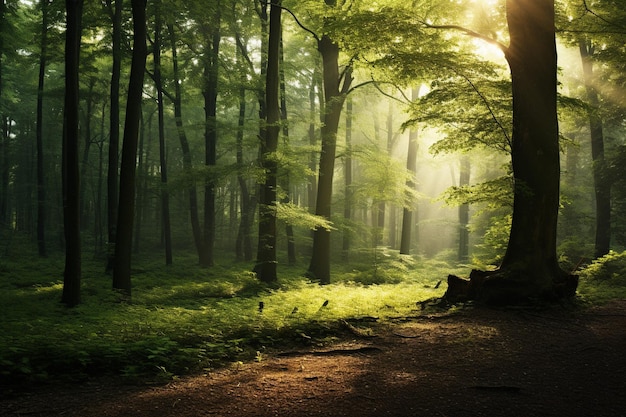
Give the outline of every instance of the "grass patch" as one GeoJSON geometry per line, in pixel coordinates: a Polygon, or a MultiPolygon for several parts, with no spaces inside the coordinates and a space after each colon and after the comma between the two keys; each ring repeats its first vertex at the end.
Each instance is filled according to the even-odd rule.
{"type": "Polygon", "coordinates": [[[78,380],[91,375],[114,374],[156,382],[178,375],[210,369],[234,361],[254,359],[268,350],[298,345],[322,344],[332,340],[341,331],[340,320],[365,316],[388,317],[412,314],[416,302],[441,295],[444,289],[434,289],[435,285],[451,268],[444,270],[408,257],[386,254],[373,265],[365,260],[338,267],[331,285],[321,286],[303,279],[304,266],[281,267],[279,283],[270,287],[260,283],[250,271],[250,265],[232,263],[208,268],[200,268],[192,255],[178,259],[174,266],[164,267],[161,259],[139,258],[134,259],[132,303],[120,302],[111,288],[111,277],[104,274],[102,262],[86,258],[83,263],[82,304],[69,310],[61,304],[63,256],[40,259],[36,257],[0,261],[0,302],[3,307],[3,320],[0,324],[0,384],[13,385],[62,379],[78,380]]]}

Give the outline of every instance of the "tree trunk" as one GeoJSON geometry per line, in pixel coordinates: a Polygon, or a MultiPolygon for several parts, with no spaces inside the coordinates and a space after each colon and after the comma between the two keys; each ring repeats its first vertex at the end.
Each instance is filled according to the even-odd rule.
{"type": "MultiPolygon", "coordinates": [[[[191,174],[192,168],[192,158],[189,144],[182,121],[182,102],[178,63],[176,40],[176,36],[173,24],[169,23],[167,25],[169,32],[171,45],[173,65],[173,74],[175,81],[175,94],[173,99],[175,120],[183,157],[183,171],[188,174],[191,174]]],[[[204,253],[204,241],[199,219],[198,200],[195,179],[188,189],[189,199],[190,217],[192,232],[200,264],[202,264],[204,253]]]]}
{"type": "MultiPolygon", "coordinates": [[[[317,66],[313,71],[309,92],[309,115],[310,119],[308,132],[309,144],[312,149],[316,148],[318,142],[316,132],[316,125],[315,120],[319,118],[323,113],[322,108],[323,104],[323,100],[320,101],[320,109],[319,113],[316,113],[316,88],[318,85],[319,72],[317,66]]],[[[307,184],[307,203],[310,211],[314,212],[316,205],[317,183],[317,178],[316,174],[318,167],[317,151],[312,151],[309,160],[309,166],[310,170],[313,174],[309,177],[307,184]]]]}
{"type": "Polygon", "coordinates": [[[135,202],[135,185],[137,150],[141,112],[143,85],[147,52],[146,39],[146,29],[145,0],[132,0],[133,28],[133,48],[124,131],[124,137],[120,175],[120,186],[115,259],[113,278],[113,288],[119,290],[129,298],[131,294],[131,263],[132,237],[135,202]]]}
{"type": "MultiPolygon", "coordinates": [[[[351,97],[348,97],[346,104],[346,155],[344,159],[344,220],[347,226],[348,226],[352,220],[352,205],[353,201],[352,190],[352,133],[353,103],[351,97]]],[[[351,228],[349,227],[345,227],[343,235],[342,256],[346,262],[349,258],[350,247],[351,239],[351,228]]]]}
{"type": "MultiPolygon", "coordinates": [[[[388,235],[387,246],[392,249],[397,249],[396,242],[396,208],[390,203],[387,210],[387,223],[386,227],[388,235]]],[[[395,140],[393,126],[394,104],[393,100],[389,100],[388,106],[389,104],[386,123],[387,137],[387,152],[390,157],[392,157],[395,140]]]]}
{"type": "MultiPolygon", "coordinates": [[[[86,179],[89,166],[89,158],[92,141],[91,134],[91,120],[94,104],[94,96],[93,91],[96,81],[96,77],[91,77],[89,80],[85,106],[86,107],[83,140],[84,145],[83,148],[81,164],[81,178],[86,179]]],[[[89,224],[85,210],[86,198],[86,187],[81,187],[80,192],[80,209],[81,227],[84,231],[89,224]]]]}
{"type": "Polygon", "coordinates": [[[94,201],[95,202],[94,225],[94,238],[95,242],[94,247],[94,259],[102,255],[103,247],[103,230],[102,201],[103,168],[104,162],[104,154],[103,150],[104,144],[104,129],[105,111],[106,105],[103,104],[100,129],[100,140],[96,144],[98,148],[98,170],[97,183],[94,201]]]}
{"type": "Polygon", "coordinates": [[[145,211],[147,190],[148,161],[149,155],[151,132],[151,123],[154,112],[151,112],[147,122],[149,131],[148,138],[148,142],[146,145],[146,122],[142,111],[140,114],[140,123],[137,156],[137,165],[136,169],[139,173],[139,179],[136,183],[136,203],[133,238],[133,247],[132,252],[137,255],[140,250],[140,243],[143,239],[141,234],[143,217],[145,211]]]}
{"type": "MultiPolygon", "coordinates": [[[[211,22],[214,26],[211,34],[205,34],[208,51],[204,66],[205,86],[203,92],[205,104],[205,164],[209,167],[216,167],[217,131],[217,121],[216,117],[217,111],[218,83],[219,55],[219,49],[221,37],[220,30],[220,22],[219,1],[217,1],[215,21],[211,22]]],[[[211,178],[205,184],[204,231],[203,235],[204,241],[203,247],[204,251],[200,258],[200,264],[204,266],[212,266],[214,262],[214,249],[216,229],[216,213],[215,209],[216,189],[215,179],[211,178]]]]}
{"type": "Polygon", "coordinates": [[[158,0],[155,6],[155,36],[153,48],[154,66],[154,80],[156,85],[157,95],[157,113],[158,123],[159,151],[161,190],[161,214],[165,248],[165,261],[166,265],[171,265],[173,261],[172,252],[171,229],[169,201],[169,192],[167,188],[168,179],[166,153],[164,115],[163,91],[161,69],[161,51],[162,39],[161,32],[162,28],[161,9],[162,5],[160,0],[158,0]]]}
{"type": "MultiPolygon", "coordinates": [[[[461,262],[467,262],[469,258],[469,231],[468,227],[469,221],[469,204],[465,203],[460,205],[458,209],[459,221],[459,238],[457,259],[461,262]]],[[[470,177],[470,159],[466,154],[461,157],[460,165],[459,186],[461,187],[469,185],[470,177]]]]}
{"type": "Polygon", "coordinates": [[[593,173],[596,209],[595,254],[596,259],[605,255],[610,251],[611,229],[611,185],[607,173],[607,168],[604,153],[604,140],[602,119],[599,114],[599,98],[595,85],[592,56],[595,48],[591,41],[580,40],[579,47],[582,62],[583,74],[589,108],[588,112],[591,141],[591,151],[593,163],[593,173]]]}
{"type": "Polygon", "coordinates": [[[39,73],[37,97],[36,134],[37,162],[37,232],[38,252],[40,257],[46,257],[45,230],[46,208],[45,183],[43,141],[43,98],[45,74],[45,70],[47,58],[48,28],[48,10],[49,0],[41,0],[42,16],[42,23],[41,42],[39,66],[39,73]]]}
{"type": "Polygon", "coordinates": [[[79,53],[80,49],[83,0],[66,0],[66,14],[65,77],[65,99],[63,147],[63,178],[64,226],[66,247],[63,291],[61,300],[67,307],[73,307],[80,303],[81,261],[79,194],[80,185],[79,172],[79,53]]]}
{"type": "MultiPolygon", "coordinates": [[[[289,146],[289,129],[286,96],[286,89],[284,65],[284,52],[282,34],[282,30],[281,32],[279,69],[280,81],[280,117],[282,125],[282,129],[283,139],[286,145],[289,146]]],[[[293,225],[288,222],[285,226],[285,231],[287,239],[287,243],[288,265],[296,265],[296,250],[293,225]]],[[[282,180],[281,185],[282,192],[286,195],[283,199],[283,203],[288,203],[291,201],[290,178],[289,170],[286,170],[281,176],[282,180]]]]}
{"type": "Polygon", "coordinates": [[[107,0],[113,27],[112,42],[112,49],[113,61],[111,73],[110,107],[110,122],[107,185],[107,208],[108,230],[107,257],[106,273],[112,272],[114,265],[118,201],[118,193],[119,175],[118,171],[119,159],[119,132],[120,118],[119,99],[121,64],[122,11],[123,5],[123,0],[107,0]],[[116,2],[112,7],[112,1],[116,2]]]}
{"type": "MultiPolygon", "coordinates": [[[[254,255],[252,245],[252,225],[254,220],[255,206],[255,198],[250,195],[247,179],[244,175],[245,170],[245,166],[243,154],[244,149],[243,144],[246,113],[246,91],[247,75],[243,70],[240,75],[239,102],[239,108],[238,125],[236,139],[237,180],[240,188],[240,223],[237,236],[236,245],[236,256],[237,260],[252,261],[254,255]]],[[[237,36],[237,62],[241,64],[241,60],[246,53],[245,46],[241,41],[239,36],[237,36]]]]}
{"type": "Polygon", "coordinates": [[[277,280],[276,268],[277,264],[276,253],[276,208],[277,166],[276,153],[280,128],[279,86],[280,82],[279,69],[279,62],[281,27],[281,13],[280,0],[278,3],[272,4],[270,10],[270,18],[266,81],[266,102],[267,120],[265,132],[265,140],[262,146],[261,165],[265,172],[265,181],[262,188],[259,211],[259,232],[256,264],[254,270],[260,280],[264,282],[273,282],[277,280]]]}
{"type": "MultiPolygon", "coordinates": [[[[415,188],[415,183],[414,178],[417,172],[417,155],[419,146],[418,139],[418,133],[416,128],[410,128],[407,153],[407,170],[414,176],[406,182],[407,187],[413,189],[415,188]]],[[[403,210],[400,253],[407,255],[411,253],[411,244],[414,220],[413,218],[414,210],[406,207],[403,210]]],[[[414,87],[412,90],[412,100],[415,101],[419,98],[419,87],[414,87]]]]}
{"type": "MultiPolygon", "coordinates": [[[[514,179],[514,202],[512,223],[507,250],[499,270],[489,273],[474,271],[470,277],[469,293],[461,296],[477,299],[482,302],[502,304],[522,302],[531,299],[557,299],[574,295],[577,285],[577,279],[561,270],[557,262],[556,245],[556,236],[559,201],[559,183],[560,173],[557,112],[556,108],[557,68],[553,0],[507,0],[507,16],[510,38],[510,44],[505,53],[511,71],[513,104],[512,162],[514,179]]],[[[445,297],[454,299],[455,295],[448,291],[445,297]]]]}
{"type": "MultiPolygon", "coordinates": [[[[316,199],[316,215],[330,219],[333,181],[338,126],[344,101],[352,81],[351,69],[347,68],[344,74],[339,73],[339,46],[327,35],[323,35],[318,44],[318,48],[322,56],[323,68],[324,100],[324,122],[321,128],[322,147],[320,157],[317,198],[316,199]]],[[[322,284],[330,284],[330,231],[324,228],[318,227],[314,233],[312,258],[307,273],[309,277],[318,280],[322,284]]]]}

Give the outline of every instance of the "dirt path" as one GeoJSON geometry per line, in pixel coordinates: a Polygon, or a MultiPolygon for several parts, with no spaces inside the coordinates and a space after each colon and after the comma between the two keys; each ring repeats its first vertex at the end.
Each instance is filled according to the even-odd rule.
{"type": "Polygon", "coordinates": [[[556,308],[546,311],[502,311],[475,309],[444,317],[432,316],[373,328],[374,337],[350,339],[318,353],[292,352],[267,356],[260,361],[200,376],[183,378],[162,387],[127,387],[100,380],[73,387],[59,387],[0,402],[0,416],[19,416],[125,417],[274,416],[437,416],[441,417],[522,416],[582,416],[614,417],[626,415],[626,299],[603,307],[574,313],[556,308]]]}

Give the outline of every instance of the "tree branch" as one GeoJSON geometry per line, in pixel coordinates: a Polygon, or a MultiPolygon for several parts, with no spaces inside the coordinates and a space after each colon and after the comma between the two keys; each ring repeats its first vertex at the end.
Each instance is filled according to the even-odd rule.
{"type": "MultiPolygon", "coordinates": [[[[619,28],[623,30],[624,29],[623,25],[618,24],[603,17],[598,14],[591,9],[588,5],[586,0],[582,0],[585,11],[589,13],[603,22],[610,26],[616,27],[619,28]]],[[[616,32],[619,33],[624,33],[622,32],[616,32]]]]}
{"type": "Polygon", "coordinates": [[[475,92],[476,92],[487,108],[491,116],[494,121],[498,126],[502,132],[507,141],[509,148],[512,148],[512,142],[510,137],[507,131],[503,125],[502,125],[492,109],[488,101],[484,95],[480,91],[472,81],[464,74],[458,72],[453,69],[453,71],[466,80],[475,92]]]}
{"type": "Polygon", "coordinates": [[[278,4],[270,2],[269,4],[272,6],[275,6],[280,8],[290,14],[296,23],[299,27],[312,35],[317,42],[321,41],[320,40],[320,37],[314,32],[302,24],[296,16],[291,10],[280,4],[278,4]]]}
{"type": "Polygon", "coordinates": [[[472,30],[458,25],[434,25],[424,22],[420,22],[428,28],[437,29],[444,29],[455,30],[463,33],[467,35],[484,41],[494,45],[504,52],[506,54],[508,47],[495,39],[472,30]]]}

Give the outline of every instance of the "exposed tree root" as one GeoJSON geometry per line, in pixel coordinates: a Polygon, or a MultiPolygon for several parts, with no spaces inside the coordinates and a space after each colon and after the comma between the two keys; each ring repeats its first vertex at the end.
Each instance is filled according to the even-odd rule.
{"type": "Polygon", "coordinates": [[[472,301],[490,305],[508,305],[523,304],[535,301],[543,301],[552,302],[575,296],[578,283],[578,276],[569,274],[561,270],[552,273],[550,277],[545,277],[546,271],[534,271],[530,273],[505,269],[500,269],[493,271],[472,270],[469,279],[464,279],[454,275],[448,275],[448,288],[442,299],[448,302],[453,303],[472,301]]]}

